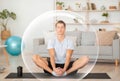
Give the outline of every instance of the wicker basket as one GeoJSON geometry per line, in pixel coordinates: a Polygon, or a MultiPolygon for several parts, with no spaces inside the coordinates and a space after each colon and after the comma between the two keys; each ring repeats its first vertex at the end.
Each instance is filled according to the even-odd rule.
{"type": "Polygon", "coordinates": [[[11,34],[9,30],[4,30],[2,31],[1,32],[1,38],[2,40],[6,40],[7,38],[11,36],[11,34]]]}

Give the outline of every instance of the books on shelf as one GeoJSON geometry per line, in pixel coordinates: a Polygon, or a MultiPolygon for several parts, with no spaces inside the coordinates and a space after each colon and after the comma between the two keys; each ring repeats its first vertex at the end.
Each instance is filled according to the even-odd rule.
{"type": "Polygon", "coordinates": [[[95,3],[91,3],[87,2],[87,10],[96,10],[96,6],[95,3]]]}
{"type": "Polygon", "coordinates": [[[95,3],[91,3],[91,10],[96,10],[96,6],[95,3]]]}

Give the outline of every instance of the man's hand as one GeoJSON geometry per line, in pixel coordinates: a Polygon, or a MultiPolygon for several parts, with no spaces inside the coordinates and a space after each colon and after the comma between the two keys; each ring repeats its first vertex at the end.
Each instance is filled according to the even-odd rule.
{"type": "Polygon", "coordinates": [[[63,74],[66,70],[67,69],[61,68],[60,67],[60,72],[61,70],[63,74]]]}
{"type": "Polygon", "coordinates": [[[62,76],[65,71],[63,71],[65,70],[59,67],[58,67],[53,69],[56,74],[60,76],[62,76]]]}

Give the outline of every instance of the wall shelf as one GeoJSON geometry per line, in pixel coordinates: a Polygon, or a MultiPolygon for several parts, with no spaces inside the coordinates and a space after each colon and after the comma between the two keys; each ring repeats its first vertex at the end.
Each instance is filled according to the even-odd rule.
{"type": "Polygon", "coordinates": [[[65,23],[68,25],[120,25],[120,23],[86,23],[88,24],[82,23],[84,24],[80,23],[65,23]]]}
{"type": "MultiPolygon", "coordinates": [[[[74,21],[72,23],[66,23],[67,25],[86,25],[88,29],[90,25],[91,26],[91,25],[96,25],[96,27],[99,27],[97,25],[105,25],[106,26],[106,25],[111,25],[112,26],[112,25],[114,26],[114,25],[120,25],[120,21],[119,20],[115,22],[114,21],[110,21],[108,19],[109,23],[101,23],[101,22],[97,22],[97,23],[90,23],[91,22],[91,18],[96,18],[96,17],[91,17],[91,14],[94,14],[95,12],[97,14],[100,13],[99,16],[101,16],[102,19],[102,14],[101,13],[103,13],[103,12],[107,12],[114,15],[114,12],[115,12],[115,14],[117,14],[116,12],[120,13],[120,10],[116,4],[117,8],[116,9],[106,9],[106,10],[100,10],[100,8],[96,8],[96,10],[76,10],[71,8],[71,10],[70,11],[72,11],[72,12],[81,13],[85,14],[85,19],[84,19],[86,22],[82,24],[82,23],[74,23],[74,21]]],[[[91,0],[85,0],[86,3],[86,5],[87,3],[91,3],[91,0]]],[[[55,8],[54,9],[56,9],[56,3],[58,0],[55,0],[55,8]]],[[[74,4],[71,2],[71,4],[74,4]]],[[[95,3],[95,5],[98,5],[95,3]]],[[[108,6],[105,6],[109,8],[108,6]]],[[[64,2],[64,1],[61,1],[64,2]]],[[[111,16],[114,17],[114,16],[111,16]]],[[[60,1],[60,0],[59,0],[60,1]]],[[[70,5],[70,4],[69,4],[70,5]]],[[[67,11],[67,10],[66,10],[67,11]]],[[[69,10],[68,11],[69,11],[69,10]]],[[[98,20],[99,21],[99,20],[98,20]]],[[[102,21],[102,20],[101,20],[102,21]]],[[[66,22],[67,22],[67,21],[66,22]]]]}
{"type": "Polygon", "coordinates": [[[104,11],[109,12],[119,12],[120,10],[103,10],[105,11],[101,10],[78,10],[80,11],[73,10],[73,12],[106,12],[104,11]]]}

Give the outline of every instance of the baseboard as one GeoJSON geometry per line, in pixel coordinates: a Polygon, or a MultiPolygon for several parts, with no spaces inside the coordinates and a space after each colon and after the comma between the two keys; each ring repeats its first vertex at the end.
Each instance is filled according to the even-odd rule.
{"type": "MultiPolygon", "coordinates": [[[[95,62],[100,63],[115,63],[115,60],[109,59],[97,59],[97,61],[95,62]]],[[[94,62],[96,60],[91,59],[93,60],[90,60],[90,62],[94,62]]],[[[120,59],[119,62],[120,64],[120,59]]]]}

